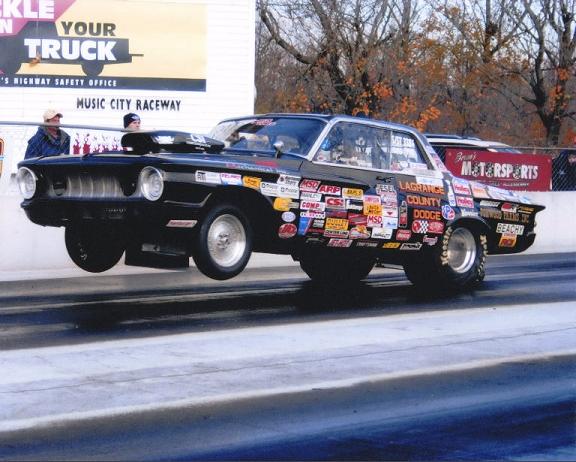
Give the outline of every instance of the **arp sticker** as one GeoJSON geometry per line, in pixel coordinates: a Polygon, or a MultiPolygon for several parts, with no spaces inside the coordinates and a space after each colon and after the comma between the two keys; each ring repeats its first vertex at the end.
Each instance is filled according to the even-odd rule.
{"type": "Polygon", "coordinates": [[[338,195],[338,197],[341,193],[341,187],[333,185],[329,185],[323,184],[318,188],[318,192],[327,195],[338,195]]]}

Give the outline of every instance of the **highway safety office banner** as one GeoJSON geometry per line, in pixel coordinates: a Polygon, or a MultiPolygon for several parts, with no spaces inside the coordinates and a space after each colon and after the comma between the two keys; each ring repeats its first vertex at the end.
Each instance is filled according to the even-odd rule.
{"type": "Polygon", "coordinates": [[[485,184],[510,190],[529,191],[549,191],[551,187],[551,157],[540,155],[508,153],[455,149],[446,149],[445,166],[455,175],[462,178],[481,182],[485,184]]]}
{"type": "Polygon", "coordinates": [[[206,5],[201,3],[157,1],[93,0],[2,0],[0,4],[0,87],[31,87],[105,89],[142,89],[184,91],[206,91],[206,55],[207,25],[206,5]]]}

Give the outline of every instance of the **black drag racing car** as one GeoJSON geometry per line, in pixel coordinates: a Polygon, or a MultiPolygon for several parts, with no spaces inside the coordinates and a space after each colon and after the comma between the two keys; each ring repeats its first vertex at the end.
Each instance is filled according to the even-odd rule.
{"type": "Polygon", "coordinates": [[[244,268],[253,252],[292,255],[311,279],[324,283],[350,283],[366,277],[375,264],[402,265],[409,279],[418,286],[456,290],[472,287],[484,279],[486,255],[524,252],[534,241],[535,214],[544,208],[512,192],[460,179],[450,174],[424,136],[411,127],[371,119],[346,116],[306,114],[269,114],[224,120],[207,137],[173,131],[131,132],[122,136],[123,152],[96,153],[82,156],[61,156],[30,159],[19,163],[18,182],[24,198],[22,206],[30,220],[42,226],[64,226],[66,246],[72,261],[88,272],[104,272],[118,263],[124,253],[126,265],[175,268],[188,266],[190,256],[204,275],[221,280],[237,276],[244,268]]]}

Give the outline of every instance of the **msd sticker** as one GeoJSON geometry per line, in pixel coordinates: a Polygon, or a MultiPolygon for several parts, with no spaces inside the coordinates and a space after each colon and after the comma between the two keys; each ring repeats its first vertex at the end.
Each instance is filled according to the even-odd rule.
{"type": "Polygon", "coordinates": [[[299,187],[301,191],[312,192],[317,192],[318,188],[319,187],[321,182],[317,180],[303,179],[300,183],[299,187]]]}

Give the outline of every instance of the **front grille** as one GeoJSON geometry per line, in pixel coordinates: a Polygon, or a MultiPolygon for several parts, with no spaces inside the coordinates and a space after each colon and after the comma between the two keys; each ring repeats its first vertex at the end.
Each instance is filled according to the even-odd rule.
{"type": "Polygon", "coordinates": [[[110,199],[125,198],[126,196],[118,178],[110,175],[104,175],[86,174],[78,173],[78,174],[57,175],[49,179],[47,195],[50,197],[92,199],[110,199]]]}

